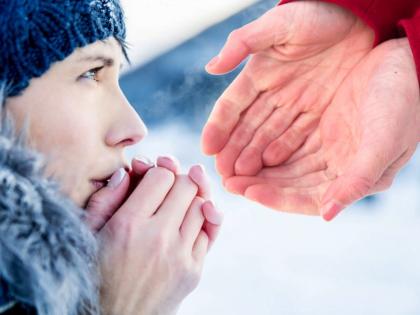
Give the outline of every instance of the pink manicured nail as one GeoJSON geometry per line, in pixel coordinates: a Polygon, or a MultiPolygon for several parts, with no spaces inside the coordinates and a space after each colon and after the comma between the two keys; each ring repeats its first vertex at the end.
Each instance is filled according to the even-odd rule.
{"type": "Polygon", "coordinates": [[[114,173],[107,185],[108,188],[114,189],[118,187],[122,182],[126,174],[127,174],[123,167],[119,169],[119,170],[114,173]]]}
{"type": "Polygon", "coordinates": [[[135,160],[142,164],[146,166],[152,166],[155,164],[148,158],[140,155],[133,158],[135,159],[135,160]]]}
{"type": "Polygon", "coordinates": [[[205,66],[210,68],[212,67],[216,64],[217,64],[220,58],[221,57],[217,56],[215,57],[205,66]]]}
{"type": "Polygon", "coordinates": [[[167,156],[160,156],[156,159],[158,160],[162,160],[167,161],[174,163],[178,163],[177,162],[176,158],[170,155],[165,155],[167,156]]]}
{"type": "Polygon", "coordinates": [[[179,172],[180,166],[180,165],[177,159],[174,157],[170,155],[165,155],[167,156],[162,156],[158,157],[157,161],[157,165],[170,169],[172,172],[177,173],[179,172]]]}
{"type": "Polygon", "coordinates": [[[326,221],[330,221],[334,219],[344,208],[345,207],[340,206],[334,202],[332,201],[328,203],[321,209],[321,214],[326,221]]]}
{"type": "Polygon", "coordinates": [[[207,201],[203,204],[202,209],[203,213],[206,219],[207,220],[211,223],[215,225],[221,225],[223,221],[224,215],[221,211],[217,210],[217,209],[212,201],[207,201]]]}
{"type": "Polygon", "coordinates": [[[189,174],[190,178],[196,183],[200,185],[201,184],[202,184],[205,178],[205,171],[204,167],[200,164],[196,165],[195,165],[190,169],[189,174]]]}

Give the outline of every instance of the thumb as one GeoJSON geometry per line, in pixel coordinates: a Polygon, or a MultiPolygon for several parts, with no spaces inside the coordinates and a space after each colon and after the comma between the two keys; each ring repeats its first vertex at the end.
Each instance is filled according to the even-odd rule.
{"type": "Polygon", "coordinates": [[[87,204],[86,210],[87,214],[87,225],[94,231],[99,231],[112,216],[121,205],[125,198],[129,189],[130,181],[128,174],[123,168],[121,168],[113,174],[107,186],[104,187],[92,195],[87,204]]]}
{"type": "Polygon", "coordinates": [[[333,181],[330,185],[322,199],[322,203],[321,214],[326,221],[330,221],[336,217],[344,208],[361,199],[367,196],[372,189],[380,179],[388,166],[384,158],[382,162],[380,156],[377,151],[361,148],[356,156],[344,173],[333,181]]]}
{"type": "Polygon", "coordinates": [[[267,49],[275,45],[281,45],[287,41],[291,23],[290,18],[290,6],[280,6],[272,9],[258,19],[240,28],[233,31],[229,36],[224,46],[218,56],[214,57],[206,66],[206,71],[215,75],[227,73],[235,68],[250,55],[267,49]]]}

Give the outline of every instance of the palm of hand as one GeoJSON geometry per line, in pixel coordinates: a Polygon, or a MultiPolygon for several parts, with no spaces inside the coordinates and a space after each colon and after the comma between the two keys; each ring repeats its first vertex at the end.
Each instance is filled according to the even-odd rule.
{"type": "MultiPolygon", "coordinates": [[[[341,208],[369,194],[377,192],[389,187],[398,170],[409,160],[416,148],[420,117],[420,107],[418,86],[409,46],[406,40],[387,42],[368,55],[341,85],[328,108],[323,114],[319,125],[302,147],[293,154],[286,162],[274,167],[267,167],[260,171],[257,176],[245,177],[238,176],[225,179],[225,186],[233,192],[238,193],[272,208],[286,211],[318,215],[322,207],[332,200],[341,208]]],[[[336,213],[326,215],[330,220],[336,213]]]]}
{"type": "MultiPolygon", "coordinates": [[[[273,30],[279,34],[284,33],[278,21],[282,18],[289,17],[285,22],[291,25],[285,40],[279,35],[268,48],[256,52],[239,76],[219,100],[203,133],[203,144],[207,153],[217,153],[216,162],[219,173],[225,178],[235,175],[255,175],[264,165],[273,166],[287,160],[294,151],[298,149],[311,133],[315,131],[322,115],[334,96],[338,87],[348,74],[371,49],[373,39],[371,30],[349,13],[330,4],[304,1],[293,5],[293,13],[284,13],[285,8],[275,8],[259,21],[265,26],[254,25],[256,34],[250,35],[246,45],[252,45],[252,36],[263,36],[264,26],[272,34],[273,30]],[[303,21],[301,24],[292,21],[303,21]]],[[[244,41],[242,33],[238,32],[233,34],[225,49],[235,48],[235,42],[244,41]]]]}

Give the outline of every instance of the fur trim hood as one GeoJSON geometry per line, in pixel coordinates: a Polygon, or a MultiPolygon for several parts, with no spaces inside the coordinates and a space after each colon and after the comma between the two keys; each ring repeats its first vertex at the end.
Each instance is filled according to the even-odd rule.
{"type": "Polygon", "coordinates": [[[44,167],[41,156],[25,147],[23,135],[15,136],[13,124],[4,109],[4,98],[0,94],[0,251],[0,313],[13,305],[27,305],[33,308],[38,315],[59,315],[98,314],[98,282],[96,254],[97,246],[95,238],[82,220],[83,211],[61,194],[56,183],[42,176],[44,167]]]}

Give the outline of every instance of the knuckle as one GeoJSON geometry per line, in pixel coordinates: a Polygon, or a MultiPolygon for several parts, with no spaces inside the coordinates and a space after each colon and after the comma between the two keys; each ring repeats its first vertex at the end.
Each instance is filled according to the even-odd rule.
{"type": "Polygon", "coordinates": [[[390,189],[393,184],[393,179],[386,179],[388,180],[384,180],[383,183],[382,183],[377,187],[378,191],[378,192],[382,192],[387,190],[390,189]]]}
{"type": "Polygon", "coordinates": [[[188,275],[184,278],[184,282],[186,287],[186,290],[191,292],[192,291],[197,288],[201,278],[201,272],[197,269],[199,268],[193,268],[193,269],[189,271],[188,275]]]}
{"type": "Polygon", "coordinates": [[[241,36],[242,34],[241,29],[237,29],[233,30],[230,34],[229,33],[228,40],[233,41],[239,41],[241,40],[241,36]]]}
{"type": "Polygon", "coordinates": [[[104,198],[99,194],[96,194],[92,196],[88,202],[87,209],[91,209],[96,211],[100,209],[103,209],[107,204],[107,200],[104,198]]]}
{"type": "Polygon", "coordinates": [[[232,42],[235,42],[240,45],[244,47],[245,49],[250,50],[250,46],[254,44],[255,44],[256,37],[251,38],[249,34],[247,34],[246,27],[242,27],[233,31],[229,34],[228,40],[232,42]]]}
{"type": "Polygon", "coordinates": [[[352,199],[357,200],[362,198],[370,191],[374,184],[371,178],[363,176],[358,176],[351,181],[349,185],[349,191],[351,192],[352,198],[352,199]]]}
{"type": "Polygon", "coordinates": [[[281,144],[282,149],[289,151],[293,151],[295,148],[295,139],[293,135],[290,136],[289,138],[289,135],[285,137],[282,137],[281,141],[279,141],[280,146],[281,144]]]}
{"type": "Polygon", "coordinates": [[[205,201],[206,200],[201,197],[197,196],[196,196],[193,201],[194,204],[202,205],[205,201]]]}
{"type": "Polygon", "coordinates": [[[123,239],[123,241],[127,241],[132,238],[133,238],[135,233],[134,228],[133,220],[128,219],[130,218],[119,216],[115,216],[108,224],[107,226],[109,231],[113,235],[117,235],[123,239]]]}
{"type": "Polygon", "coordinates": [[[184,258],[179,259],[176,265],[176,277],[178,281],[182,286],[184,291],[190,292],[194,290],[198,285],[200,281],[201,275],[201,270],[196,266],[188,259],[184,258]]]}
{"type": "Polygon", "coordinates": [[[297,140],[302,133],[299,129],[299,126],[294,126],[294,127],[289,129],[285,135],[285,140],[289,142],[289,145],[294,146],[297,141],[297,140]]]}
{"type": "Polygon", "coordinates": [[[216,103],[215,107],[214,112],[217,117],[219,117],[224,120],[229,119],[229,117],[233,117],[230,119],[236,119],[240,116],[236,113],[235,108],[238,106],[231,100],[230,100],[226,97],[222,96],[216,103]]]}
{"type": "Polygon", "coordinates": [[[192,201],[189,208],[190,208],[190,211],[196,211],[197,209],[201,209],[205,201],[203,198],[199,197],[195,197],[192,201]]]}
{"type": "Polygon", "coordinates": [[[276,135],[276,130],[273,126],[269,125],[266,125],[266,126],[256,134],[254,142],[257,144],[255,145],[262,145],[270,143],[276,135]]]}
{"type": "Polygon", "coordinates": [[[255,126],[252,121],[244,121],[241,125],[238,133],[235,136],[239,139],[237,140],[242,140],[243,143],[245,139],[252,136],[252,135],[258,126],[255,126]]]}

